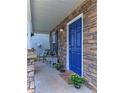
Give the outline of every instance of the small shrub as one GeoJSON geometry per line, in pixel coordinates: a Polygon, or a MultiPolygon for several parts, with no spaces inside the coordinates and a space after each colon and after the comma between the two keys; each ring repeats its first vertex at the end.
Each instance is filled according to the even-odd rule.
{"type": "Polygon", "coordinates": [[[58,70],[60,70],[65,67],[60,63],[57,63],[55,66],[55,68],[58,70]]]}
{"type": "Polygon", "coordinates": [[[85,82],[85,79],[75,74],[72,74],[71,77],[71,81],[76,88],[80,88],[82,84],[86,83],[85,82]]]}

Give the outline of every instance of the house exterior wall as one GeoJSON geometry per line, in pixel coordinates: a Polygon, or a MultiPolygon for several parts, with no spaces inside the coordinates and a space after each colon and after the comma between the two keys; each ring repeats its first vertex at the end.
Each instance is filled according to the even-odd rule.
{"type": "Polygon", "coordinates": [[[80,14],[83,13],[83,44],[84,48],[83,49],[83,55],[84,71],[84,76],[87,81],[86,85],[91,89],[96,93],[97,89],[96,91],[97,85],[97,1],[95,0],[86,0],[78,7],[58,25],[50,32],[50,36],[51,36],[51,32],[56,31],[58,31],[58,54],[59,60],[65,64],[66,66],[66,55],[67,55],[66,51],[67,41],[66,43],[67,39],[66,35],[67,33],[67,28],[66,30],[67,23],[80,14]],[[62,28],[65,30],[62,32],[60,32],[59,29],[62,28]]]}
{"type": "Polygon", "coordinates": [[[35,33],[33,37],[32,35],[31,42],[32,46],[31,44],[32,48],[34,48],[36,50],[37,54],[38,54],[42,53],[45,49],[49,49],[50,46],[49,41],[49,35],[47,34],[37,34],[35,33]],[[42,47],[40,48],[38,47],[39,43],[42,47]]]}

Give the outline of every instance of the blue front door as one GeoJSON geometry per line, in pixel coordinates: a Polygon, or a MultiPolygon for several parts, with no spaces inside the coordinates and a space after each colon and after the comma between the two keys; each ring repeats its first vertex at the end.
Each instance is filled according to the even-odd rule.
{"type": "Polygon", "coordinates": [[[69,25],[69,69],[81,76],[81,72],[82,74],[81,70],[82,66],[81,67],[82,57],[81,59],[82,55],[81,57],[82,53],[82,18],[80,18],[78,19],[69,25]]]}

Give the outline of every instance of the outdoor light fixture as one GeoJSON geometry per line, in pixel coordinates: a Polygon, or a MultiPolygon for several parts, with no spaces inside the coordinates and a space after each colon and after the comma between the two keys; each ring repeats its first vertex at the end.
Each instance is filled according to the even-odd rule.
{"type": "Polygon", "coordinates": [[[65,30],[61,29],[60,28],[60,32],[63,32],[65,30]]]}
{"type": "Polygon", "coordinates": [[[35,33],[31,32],[31,37],[35,35],[33,34],[35,33]]]}

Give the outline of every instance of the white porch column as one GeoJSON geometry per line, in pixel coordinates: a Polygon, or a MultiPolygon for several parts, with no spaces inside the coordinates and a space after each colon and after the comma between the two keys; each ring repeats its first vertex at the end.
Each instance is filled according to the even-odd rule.
{"type": "Polygon", "coordinates": [[[27,3],[27,13],[28,11],[27,16],[27,49],[31,49],[32,48],[31,39],[32,26],[31,15],[30,2],[30,0],[28,0],[27,3]]]}

